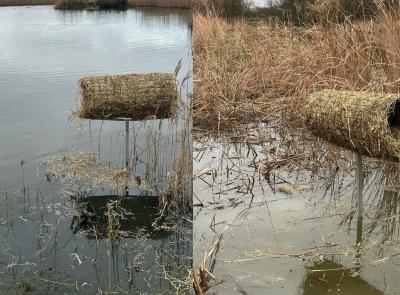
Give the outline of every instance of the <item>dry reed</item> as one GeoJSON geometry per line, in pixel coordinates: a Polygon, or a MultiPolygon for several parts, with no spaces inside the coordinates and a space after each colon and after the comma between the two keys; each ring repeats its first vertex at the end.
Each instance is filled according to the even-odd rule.
{"type": "Polygon", "coordinates": [[[265,20],[252,22],[244,20],[227,21],[211,12],[206,14],[194,13],[194,43],[195,81],[193,115],[195,127],[210,129],[210,123],[214,129],[229,129],[242,123],[263,121],[276,117],[292,122],[300,116],[298,110],[311,92],[326,89],[378,91],[388,93],[398,93],[400,86],[400,46],[398,41],[400,34],[400,11],[395,9],[389,10],[382,9],[380,17],[373,21],[333,23],[323,25],[317,24],[307,27],[297,27],[265,20]]]}
{"type": "Polygon", "coordinates": [[[128,0],[128,6],[133,7],[153,7],[172,8],[184,8],[188,9],[192,7],[192,0],[128,0]]]}
{"type": "MultiPolygon", "coordinates": [[[[99,162],[96,154],[87,152],[79,152],[75,154],[51,156],[42,160],[42,175],[48,180],[55,179],[67,184],[65,192],[68,194],[73,194],[81,188],[87,185],[90,187],[99,187],[108,186],[112,188],[123,188],[130,186],[139,186],[136,176],[125,169],[109,167],[99,162]]],[[[144,181],[140,181],[140,187],[146,190],[151,190],[149,185],[144,181]]]]}

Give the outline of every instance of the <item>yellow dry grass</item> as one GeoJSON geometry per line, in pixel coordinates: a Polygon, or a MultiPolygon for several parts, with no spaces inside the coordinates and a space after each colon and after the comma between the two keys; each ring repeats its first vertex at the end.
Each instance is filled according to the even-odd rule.
{"type": "Polygon", "coordinates": [[[206,14],[194,13],[194,60],[195,82],[193,106],[194,125],[199,128],[229,129],[241,123],[264,121],[276,116],[291,122],[300,116],[298,111],[310,93],[327,88],[345,90],[366,90],[374,92],[397,93],[400,88],[400,15],[399,11],[382,11],[381,17],[373,21],[334,23],[304,27],[297,27],[265,20],[252,22],[240,19],[229,22],[211,12],[206,14]]]}
{"type": "MultiPolygon", "coordinates": [[[[107,186],[113,188],[124,188],[130,186],[139,186],[136,178],[134,174],[129,172],[123,168],[113,168],[103,164],[98,159],[98,155],[88,152],[81,151],[73,154],[50,156],[42,160],[43,174],[48,179],[56,179],[70,186],[67,187],[67,193],[72,194],[86,185],[90,185],[94,187],[98,187],[107,186]]],[[[140,187],[146,190],[150,190],[149,184],[141,180],[140,187]]]]}

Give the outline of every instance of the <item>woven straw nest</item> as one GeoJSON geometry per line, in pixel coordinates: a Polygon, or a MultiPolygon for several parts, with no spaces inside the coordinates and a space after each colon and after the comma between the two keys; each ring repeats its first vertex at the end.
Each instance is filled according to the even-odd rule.
{"type": "Polygon", "coordinates": [[[364,155],[373,157],[399,160],[400,156],[400,96],[393,94],[345,91],[326,90],[313,93],[310,97],[303,110],[305,121],[308,126],[314,134],[326,140],[364,155]]]}
{"type": "Polygon", "coordinates": [[[169,118],[176,115],[178,102],[178,95],[176,87],[176,80],[174,74],[158,73],[153,73],[149,74],[135,74],[117,75],[86,77],[80,79],[81,106],[77,114],[79,117],[87,119],[110,120],[120,118],[126,118],[131,120],[160,119],[169,118]]]}

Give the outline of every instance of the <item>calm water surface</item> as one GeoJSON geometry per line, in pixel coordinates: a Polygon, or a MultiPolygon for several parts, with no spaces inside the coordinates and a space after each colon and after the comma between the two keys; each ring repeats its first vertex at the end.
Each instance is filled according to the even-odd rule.
{"type": "Polygon", "coordinates": [[[314,144],[307,139],[308,135],[294,139],[290,136],[281,137],[270,128],[263,126],[246,134],[249,143],[234,143],[239,140],[235,138],[230,142],[218,141],[202,138],[194,142],[194,192],[195,197],[194,228],[194,261],[196,266],[204,259],[204,254],[216,241],[220,242],[205,266],[213,272],[216,279],[209,283],[219,282],[212,290],[222,294],[252,294],[323,295],[327,294],[346,295],[364,295],[399,294],[399,255],[400,243],[399,225],[400,191],[399,184],[400,168],[398,163],[386,163],[364,158],[362,171],[364,186],[361,199],[357,192],[356,162],[353,154],[328,145],[314,144]]]}
{"type": "MultiPolygon", "coordinates": [[[[102,195],[102,199],[114,199],[115,189],[108,187],[82,187],[84,194],[89,196],[82,205],[65,195],[65,182],[43,177],[41,173],[43,158],[54,155],[71,154],[84,151],[96,154],[101,161],[120,167],[124,157],[124,124],[120,122],[92,122],[69,119],[79,102],[78,81],[81,76],[135,72],[173,72],[180,59],[183,66],[178,77],[181,81],[191,69],[191,11],[149,9],[118,12],[58,11],[50,6],[35,7],[0,7],[0,196],[2,205],[0,211],[0,289],[6,292],[22,292],[38,294],[96,294],[107,291],[125,294],[168,292],[175,290],[165,277],[184,279],[191,264],[191,226],[182,221],[171,231],[151,232],[155,214],[155,203],[149,199],[144,205],[142,199],[126,202],[121,206],[125,213],[113,212],[122,215],[143,207],[147,215],[139,214],[134,218],[128,214],[128,221],[118,225],[127,235],[111,243],[106,215],[108,206],[90,195],[102,195]],[[89,222],[74,223],[83,211],[93,212],[104,218],[89,222]],[[98,235],[93,236],[93,225],[98,235]]],[[[175,123],[164,120],[153,122],[136,122],[131,124],[130,152],[136,174],[146,177],[150,172],[162,179],[171,169],[177,145],[181,147],[182,122],[175,123]]],[[[191,83],[186,83],[181,90],[185,97],[191,90],[191,83]]],[[[144,194],[142,189],[130,189],[130,195],[144,194]]],[[[157,178],[156,186],[163,181],[157,178]]]]}

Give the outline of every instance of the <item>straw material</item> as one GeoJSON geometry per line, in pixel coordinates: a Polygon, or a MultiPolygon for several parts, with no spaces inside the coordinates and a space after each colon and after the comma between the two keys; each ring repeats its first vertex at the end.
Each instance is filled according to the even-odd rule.
{"type": "Polygon", "coordinates": [[[176,86],[176,81],[174,75],[162,73],[154,73],[150,74],[132,74],[108,76],[85,77],[80,80],[81,102],[81,108],[78,113],[79,118],[91,119],[110,120],[120,118],[127,118],[132,120],[157,119],[162,119],[171,117],[176,114],[178,101],[178,96],[176,86]]]}
{"type": "Polygon", "coordinates": [[[306,123],[315,135],[346,148],[353,150],[363,155],[381,158],[394,159],[398,160],[400,156],[400,143],[399,118],[400,114],[397,114],[400,101],[398,95],[377,93],[344,91],[324,90],[325,91],[316,92],[311,95],[303,110],[306,123]]]}

